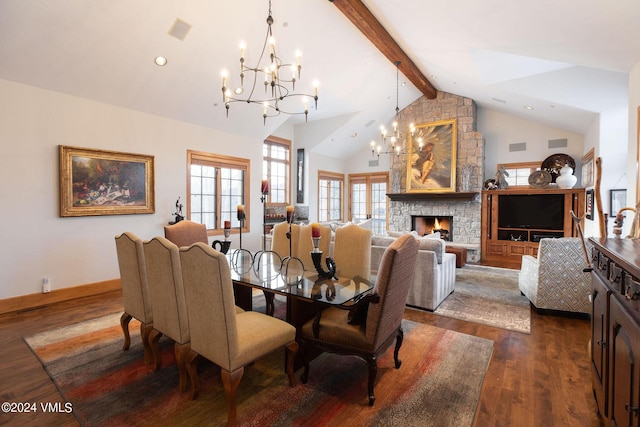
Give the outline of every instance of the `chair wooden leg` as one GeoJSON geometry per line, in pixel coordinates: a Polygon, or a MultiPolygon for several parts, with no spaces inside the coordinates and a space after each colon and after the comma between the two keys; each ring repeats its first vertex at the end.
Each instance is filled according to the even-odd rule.
{"type": "Polygon", "coordinates": [[[145,324],[141,323],[140,327],[140,331],[144,352],[144,363],[149,365],[152,361],[152,352],[151,347],[149,341],[149,336],[153,328],[153,324],[145,324]]]}
{"type": "Polygon", "coordinates": [[[368,388],[369,406],[373,406],[375,401],[374,391],[374,387],[376,379],[377,373],[377,361],[375,357],[368,358],[367,361],[369,370],[368,383],[368,388]]]}
{"type": "Polygon", "coordinates": [[[301,348],[302,357],[304,366],[304,370],[302,374],[300,379],[303,384],[306,384],[308,380],[309,372],[310,368],[308,359],[309,349],[309,345],[307,344],[303,341],[303,345],[301,348]]]}
{"type": "Polygon", "coordinates": [[[242,367],[232,372],[222,369],[221,370],[221,376],[227,400],[228,410],[227,426],[235,426],[237,423],[237,391],[239,384],[244,372],[244,368],[242,367]]]}
{"type": "Polygon", "coordinates": [[[403,332],[402,328],[399,328],[397,335],[396,342],[396,344],[394,352],[394,357],[395,365],[396,369],[400,368],[402,361],[398,358],[399,350],[402,344],[403,340],[403,332]]]}
{"type": "Polygon", "coordinates": [[[154,329],[149,333],[148,341],[152,352],[153,360],[153,370],[154,372],[159,370],[161,366],[161,358],[159,346],[159,340],[162,335],[162,333],[154,329]]]}
{"type": "Polygon", "coordinates": [[[120,321],[121,327],[123,331],[124,336],[124,340],[123,351],[129,349],[130,345],[130,335],[128,326],[130,321],[132,318],[132,316],[125,312],[121,315],[120,321]]]}
{"type": "Polygon", "coordinates": [[[174,349],[176,360],[177,365],[179,373],[179,389],[181,392],[186,390],[188,385],[187,376],[187,369],[186,365],[187,361],[187,355],[189,354],[191,346],[190,343],[182,344],[181,345],[177,341],[174,345],[174,349]]]}
{"type": "Polygon", "coordinates": [[[297,382],[294,374],[294,370],[295,360],[298,352],[299,346],[296,341],[293,341],[286,345],[287,358],[286,371],[288,376],[290,385],[291,387],[295,386],[297,382]]]}
{"type": "Polygon", "coordinates": [[[199,393],[199,383],[197,371],[197,365],[200,355],[192,350],[186,355],[185,365],[186,364],[188,374],[191,384],[191,393],[190,400],[195,400],[199,393]]]}

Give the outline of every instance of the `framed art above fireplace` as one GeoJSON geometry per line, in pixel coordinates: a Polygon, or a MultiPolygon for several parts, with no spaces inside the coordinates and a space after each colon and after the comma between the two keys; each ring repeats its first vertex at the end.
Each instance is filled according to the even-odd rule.
{"type": "Polygon", "coordinates": [[[410,135],[409,140],[407,167],[407,192],[454,192],[456,179],[457,120],[453,119],[416,125],[414,133],[410,135]]]}

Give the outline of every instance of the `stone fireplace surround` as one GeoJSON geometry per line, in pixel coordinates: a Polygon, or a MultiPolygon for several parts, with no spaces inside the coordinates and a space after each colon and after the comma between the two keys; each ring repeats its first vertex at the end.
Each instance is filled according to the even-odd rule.
{"type": "Polygon", "coordinates": [[[404,196],[399,198],[391,197],[389,208],[389,229],[393,231],[409,231],[412,226],[412,216],[453,216],[453,241],[446,244],[467,249],[469,262],[476,262],[480,261],[481,205],[480,195],[484,180],[484,138],[476,129],[476,105],[472,99],[438,91],[436,99],[430,100],[423,96],[401,111],[398,117],[400,129],[408,129],[410,123],[421,124],[456,118],[457,122],[456,177],[455,193],[441,193],[436,190],[424,193],[406,193],[406,157],[401,156],[400,161],[395,161],[390,168],[391,192],[404,196]],[[463,180],[467,188],[462,188],[463,180]]]}

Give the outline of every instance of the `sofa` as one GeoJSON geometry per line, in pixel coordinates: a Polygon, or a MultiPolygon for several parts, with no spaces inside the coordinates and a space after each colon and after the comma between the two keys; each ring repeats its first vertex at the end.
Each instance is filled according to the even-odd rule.
{"type": "MultiPolygon", "coordinates": [[[[522,258],[521,269],[519,273],[519,289],[529,300],[535,309],[554,311],[589,314],[592,310],[589,298],[591,291],[591,274],[583,271],[586,265],[582,239],[577,237],[566,237],[564,238],[544,238],[539,241],[538,258],[526,254],[522,258]]],[[[591,254],[591,243],[585,242],[587,253],[591,254]]]]}
{"type": "MultiPolygon", "coordinates": [[[[433,311],[454,291],[456,276],[456,254],[445,252],[445,241],[439,238],[421,237],[417,239],[420,243],[414,277],[409,292],[406,304],[412,307],[433,311]]],[[[371,254],[371,267],[374,274],[385,250],[396,238],[392,236],[381,236],[373,235],[372,239],[371,254]]]]}

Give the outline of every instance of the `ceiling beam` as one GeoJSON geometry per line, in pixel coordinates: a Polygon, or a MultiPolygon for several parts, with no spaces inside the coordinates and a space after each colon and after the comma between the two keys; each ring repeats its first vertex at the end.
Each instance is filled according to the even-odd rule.
{"type": "Polygon", "coordinates": [[[436,99],[436,90],[414,63],[377,19],[362,2],[361,0],[329,0],[364,34],[385,57],[394,64],[398,61],[400,61],[399,69],[412,84],[429,99],[436,99]]]}

